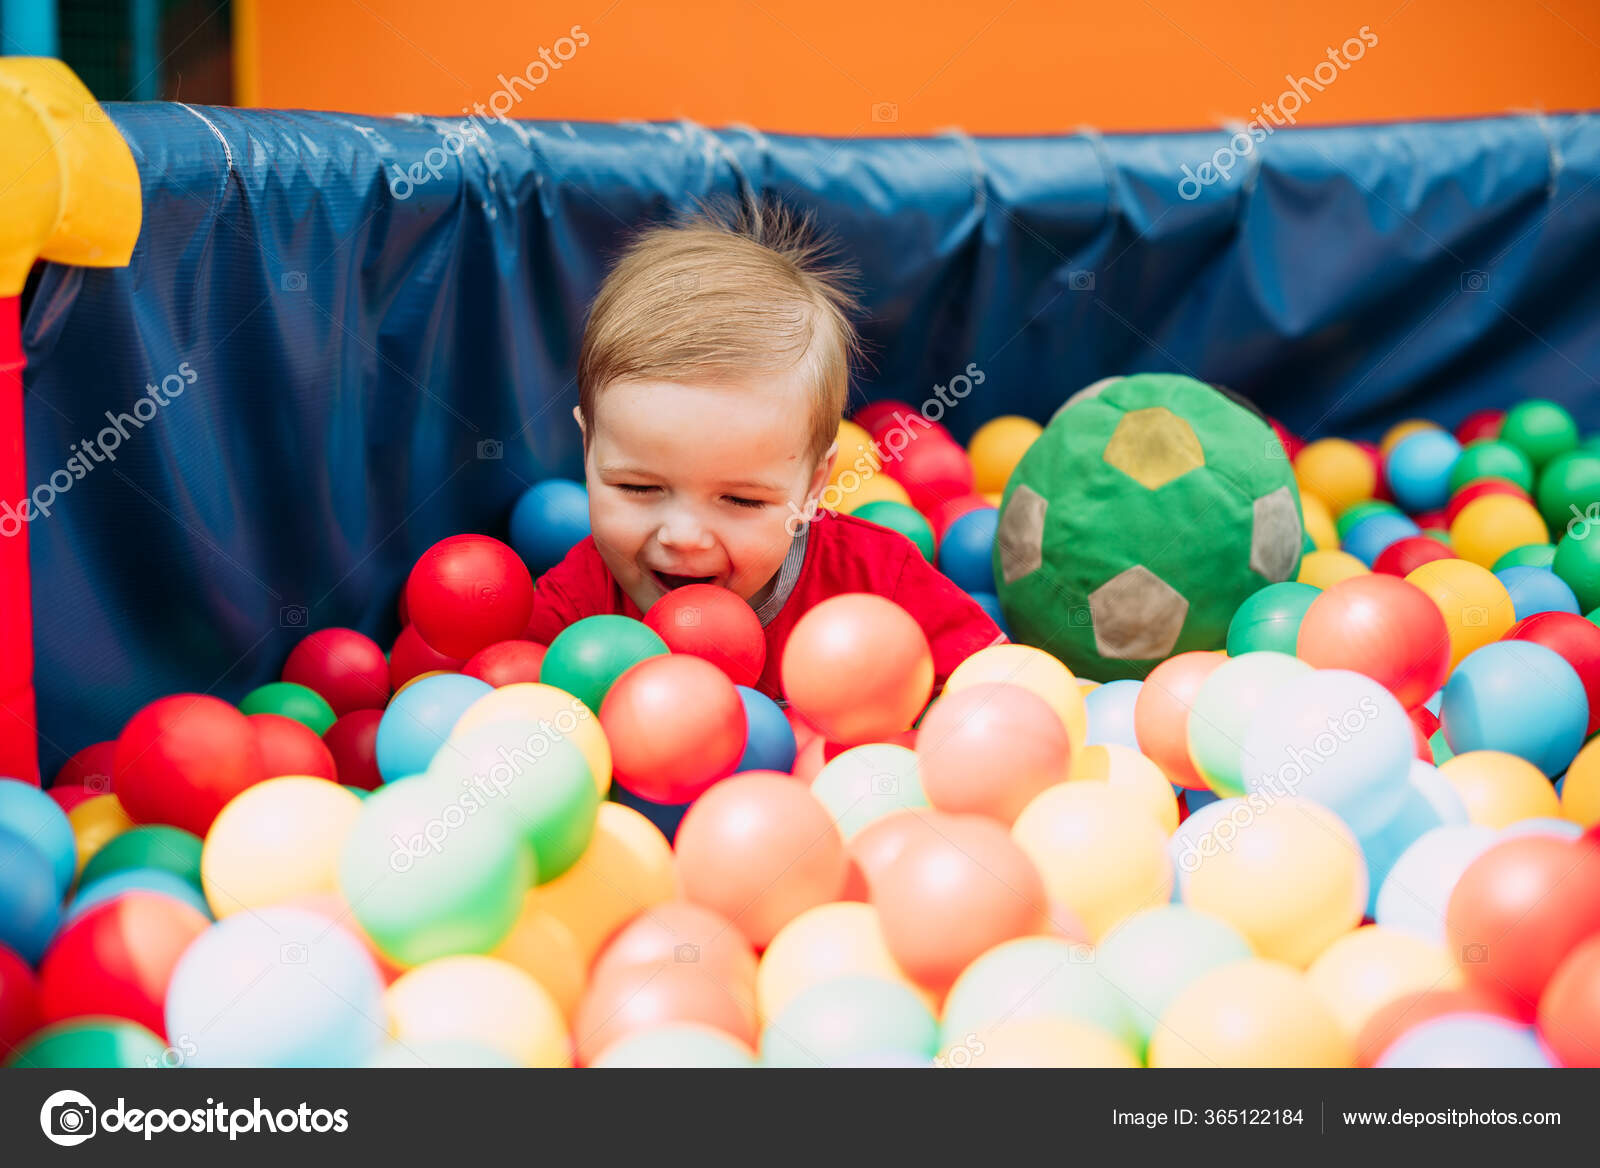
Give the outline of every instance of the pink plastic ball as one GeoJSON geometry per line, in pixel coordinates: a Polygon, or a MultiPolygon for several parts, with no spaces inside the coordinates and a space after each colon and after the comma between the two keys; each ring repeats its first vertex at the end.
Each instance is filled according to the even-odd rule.
{"type": "Polygon", "coordinates": [[[1072,746],[1060,717],[1042,698],[1019,686],[981,683],[936,699],[921,722],[917,739],[918,765],[922,786],[930,804],[943,812],[984,815],[1010,826],[1034,795],[1067,778],[1072,746]]]}
{"type": "Polygon", "coordinates": [[[611,687],[601,705],[599,719],[611,746],[614,780],[632,793],[656,803],[679,804],[693,800],[714,783],[732,773],[744,750],[747,730],[744,708],[733,682],[717,667],[696,656],[674,653],[648,658],[624,672],[611,687]]]}

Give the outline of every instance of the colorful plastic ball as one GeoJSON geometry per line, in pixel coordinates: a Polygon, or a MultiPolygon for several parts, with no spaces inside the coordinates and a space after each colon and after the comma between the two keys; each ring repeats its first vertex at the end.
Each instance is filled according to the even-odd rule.
{"type": "Polygon", "coordinates": [[[1507,412],[1497,440],[1518,448],[1526,455],[1536,470],[1542,469],[1555,458],[1579,447],[1579,433],[1575,420],[1565,408],[1554,402],[1540,399],[1533,399],[1519,403],[1507,412]]]}
{"type": "Polygon", "coordinates": [[[1406,932],[1368,924],[1334,941],[1307,970],[1306,978],[1354,1044],[1373,1015],[1395,998],[1411,993],[1458,988],[1463,982],[1452,955],[1440,944],[1433,943],[1406,932]]]}
{"type": "Polygon", "coordinates": [[[810,791],[828,811],[844,840],[848,841],[870,824],[902,809],[929,806],[917,753],[905,747],[887,743],[874,743],[848,749],[826,762],[810,784],[810,791]]]}
{"type": "Polygon", "coordinates": [[[482,1069],[513,1069],[520,1066],[510,1055],[481,1043],[464,1040],[413,1040],[410,1044],[391,1039],[364,1065],[369,1068],[399,1069],[473,1068],[482,1069]]]}
{"type": "Polygon", "coordinates": [[[343,787],[316,778],[278,777],[252,787],[229,803],[218,817],[206,839],[200,865],[204,891],[218,920],[237,912],[280,903],[305,894],[331,892],[337,889],[339,853],[362,808],[362,801],[343,787]]]}
{"type": "Polygon", "coordinates": [[[527,566],[512,548],[494,538],[466,533],[435,542],[418,560],[408,578],[406,588],[407,609],[412,625],[427,644],[441,653],[464,659],[490,644],[519,637],[527,627],[534,600],[533,582],[527,566]]]}
{"type": "Polygon", "coordinates": [[[1470,653],[1504,635],[1516,621],[1514,606],[1505,586],[1486,568],[1462,559],[1447,559],[1424,564],[1403,578],[1427,594],[1444,617],[1450,643],[1450,666],[1452,670],[1470,653]]]}
{"type": "Polygon", "coordinates": [[[1114,744],[1089,745],[1075,754],[1068,781],[1103,781],[1134,794],[1150,818],[1159,825],[1164,835],[1169,835],[1179,825],[1179,808],[1175,788],[1157,765],[1134,749],[1114,744]]]}
{"type": "Polygon", "coordinates": [[[372,959],[355,938],[320,915],[294,908],[271,907],[238,914],[210,927],[185,949],[172,974],[166,998],[166,1034],[193,1036],[193,1050],[186,1063],[195,1067],[295,1067],[360,1065],[385,1041],[383,982],[372,959]]]}
{"type": "Polygon", "coordinates": [[[334,710],[320,694],[303,685],[289,682],[276,682],[258,687],[245,696],[238,705],[245,715],[273,714],[300,721],[319,736],[331,726],[336,717],[334,710]]]}
{"type": "Polygon", "coordinates": [[[1456,427],[1455,434],[1458,440],[1464,444],[1486,439],[1492,440],[1498,437],[1505,417],[1505,411],[1494,409],[1477,410],[1468,416],[1456,427]]]}
{"type": "Polygon", "coordinates": [[[1544,1069],[1552,1065],[1531,1030],[1500,1018],[1464,1013],[1436,1018],[1411,1029],[1390,1045],[1374,1065],[1380,1068],[1496,1068],[1544,1069]]]}
{"type": "Polygon", "coordinates": [[[942,692],[947,695],[975,685],[994,683],[1019,686],[1032,692],[1046,701],[1061,720],[1075,749],[1084,743],[1087,735],[1087,717],[1082,690],[1078,681],[1064,664],[1044,651],[1030,646],[1014,644],[1004,644],[987,648],[972,655],[951,673],[942,692]]]}
{"type": "Polygon", "coordinates": [[[911,498],[905,487],[885,473],[860,473],[852,469],[847,469],[839,477],[833,488],[837,493],[840,501],[837,510],[850,515],[860,508],[879,501],[892,501],[908,507],[912,506],[911,498]]]}
{"type": "Polygon", "coordinates": [[[734,766],[735,773],[757,770],[788,772],[793,765],[796,753],[796,739],[792,728],[780,707],[767,696],[752,688],[739,686],[737,692],[744,710],[746,733],[744,752],[734,766]]]}
{"type": "Polygon", "coordinates": [[[1600,746],[1592,739],[1580,751],[1569,768],[1561,784],[1560,807],[1563,818],[1587,828],[1592,828],[1600,823],[1600,746]]]}
{"type": "Polygon", "coordinates": [[[1534,641],[1506,640],[1478,648],[1457,666],[1445,687],[1440,717],[1446,738],[1457,755],[1469,751],[1499,751],[1525,758],[1552,778],[1565,770],[1583,743],[1591,714],[1583,682],[1568,661],[1555,651],[1534,641]]]}
{"type": "Polygon", "coordinates": [[[387,955],[408,966],[453,954],[487,952],[503,939],[519,916],[524,893],[536,877],[535,861],[510,818],[466,809],[467,796],[457,789],[424,776],[389,784],[362,802],[355,822],[346,835],[339,859],[339,890],[351,905],[357,921],[387,955]]]}
{"type": "Polygon", "coordinates": [[[933,528],[928,520],[912,506],[889,500],[878,500],[857,507],[851,513],[856,517],[897,532],[911,541],[916,547],[924,560],[931,563],[935,558],[935,537],[933,528]]]}
{"type": "Polygon", "coordinates": [[[263,774],[269,777],[288,775],[312,776],[332,782],[339,782],[336,762],[323,738],[303,722],[277,714],[259,713],[248,715],[256,734],[257,746],[261,756],[263,774]]]}
{"type": "Polygon", "coordinates": [[[50,941],[59,922],[61,897],[54,860],[26,837],[11,828],[0,826],[0,871],[5,875],[0,881],[0,944],[13,949],[31,964],[36,963],[50,941]]]}
{"type": "Polygon", "coordinates": [[[72,754],[56,773],[52,781],[52,786],[69,786],[80,785],[99,786],[98,794],[110,792],[114,773],[115,739],[91,744],[72,754]]]}
{"type": "Polygon", "coordinates": [[[790,1001],[761,1034],[761,1061],[763,1066],[815,1068],[837,1066],[860,1055],[890,1052],[931,1060],[939,1043],[939,1025],[919,995],[901,981],[854,975],[817,984],[790,1001]]]}
{"type": "Polygon", "coordinates": [[[303,685],[321,696],[338,716],[360,709],[382,708],[390,694],[389,664],[378,644],[360,632],[346,628],[329,628],[316,631],[301,640],[290,654],[283,671],[282,681],[303,685]]]}
{"type": "Polygon", "coordinates": [[[986,509],[972,511],[956,520],[947,529],[939,550],[938,565],[940,570],[965,591],[995,593],[993,554],[999,513],[997,509],[986,509]]]}
{"type": "Polygon", "coordinates": [[[766,661],[766,637],[759,618],[747,602],[727,589],[710,584],[692,584],[672,590],[655,603],[645,615],[644,623],[653,630],[673,653],[693,655],[713,663],[738,685],[754,686],[761,677],[766,661]]]}
{"type": "Polygon", "coordinates": [[[1276,960],[1250,959],[1214,968],[1191,982],[1171,1003],[1151,1036],[1148,1063],[1152,1067],[1344,1067],[1352,1065],[1354,1052],[1351,1041],[1304,974],[1276,960]]]}
{"type": "Polygon", "coordinates": [[[1357,503],[1375,496],[1377,481],[1372,461],[1356,444],[1340,438],[1325,438],[1308,443],[1294,459],[1294,472],[1301,492],[1311,494],[1323,501],[1336,516],[1357,503]]]}
{"type": "Polygon", "coordinates": [[[545,646],[527,640],[509,640],[492,644],[477,651],[460,669],[465,675],[478,678],[497,688],[513,684],[538,682],[546,650],[545,646]]]}
{"type": "Polygon", "coordinates": [[[187,905],[211,920],[211,909],[198,885],[161,868],[130,868],[108,875],[81,889],[67,905],[62,923],[64,928],[94,907],[133,891],[137,891],[160,895],[187,905]]]}
{"type": "Polygon", "coordinates": [[[1511,838],[1520,835],[1541,834],[1568,841],[1580,839],[1584,833],[1583,827],[1564,818],[1539,817],[1520,820],[1503,828],[1500,833],[1500,839],[1511,838]]]}
{"type": "Polygon", "coordinates": [[[829,740],[852,746],[908,729],[931,695],[935,675],[931,650],[921,626],[902,607],[881,596],[853,592],[825,599],[800,618],[789,636],[781,665],[783,693],[793,707],[829,740]]]}
{"type": "Polygon", "coordinates": [[[552,642],[547,651],[541,671],[540,682],[573,694],[590,710],[598,710],[612,684],[629,669],[648,658],[666,654],[669,647],[654,630],[642,622],[615,615],[602,615],[582,619],[568,626],[552,642]]]}
{"type": "Polygon", "coordinates": [[[1373,1012],[1361,1029],[1356,1042],[1358,1067],[1371,1067],[1377,1064],[1389,1047],[1412,1030],[1436,1019],[1454,1015],[1482,1015],[1502,1018],[1514,1022],[1498,1003],[1469,986],[1459,984],[1454,988],[1405,993],[1393,998],[1373,1012]]]}
{"type": "Polygon", "coordinates": [[[915,406],[898,399],[883,399],[868,404],[855,412],[851,420],[874,437],[896,426],[907,431],[912,437],[929,430],[949,439],[948,432],[941,423],[921,419],[920,413],[915,406]],[[909,420],[914,414],[918,420],[914,423],[909,420]]]}
{"type": "Polygon", "coordinates": [[[890,954],[877,911],[871,905],[857,901],[839,901],[810,908],[786,924],[762,953],[754,981],[758,1017],[766,1022],[780,1015],[792,1001],[815,986],[850,976],[867,976],[912,984],[890,954]]]}
{"type": "Polygon", "coordinates": [[[845,471],[850,471],[858,477],[869,470],[875,472],[882,468],[876,445],[867,430],[855,421],[842,418],[837,432],[836,441],[838,451],[830,475],[829,484],[836,484],[845,471]]]}
{"type": "Polygon", "coordinates": [[[469,1042],[500,1052],[522,1067],[560,1068],[572,1065],[565,1019],[550,993],[524,971],[496,958],[471,955],[440,958],[405,973],[389,987],[377,1017],[388,1015],[395,1039],[407,1045],[422,1042],[469,1042]]]}
{"type": "Polygon", "coordinates": [[[754,994],[758,962],[749,941],[720,914],[686,901],[674,900],[655,905],[634,919],[611,938],[587,972],[591,980],[603,977],[616,969],[627,967],[653,968],[670,963],[692,964],[700,974],[729,988],[754,994]]]}
{"type": "Polygon", "coordinates": [[[143,1069],[162,1066],[167,1047],[159,1036],[137,1023],[101,1017],[70,1021],[42,1028],[30,1036],[14,1051],[6,1065],[10,1067],[37,1069],[143,1069]]]}
{"type": "Polygon", "coordinates": [[[677,1068],[724,1069],[751,1069],[757,1065],[753,1052],[748,1047],[726,1034],[702,1023],[682,1022],[664,1024],[639,1031],[608,1046],[591,1066],[596,1069],[677,1068]]]}
{"type": "Polygon", "coordinates": [[[1099,1028],[1062,1017],[1048,1016],[1017,1022],[1008,1021],[993,1029],[981,1040],[982,1045],[964,1043],[947,1048],[933,1064],[939,1067],[993,1069],[1054,1068],[1100,1068],[1133,1069],[1142,1065],[1133,1052],[1099,1028]]]}
{"type": "Polygon", "coordinates": [[[67,815],[56,802],[38,787],[12,779],[0,778],[0,828],[8,829],[30,843],[51,861],[56,881],[58,899],[67,893],[77,869],[76,841],[67,815]]]}
{"type": "Polygon", "coordinates": [[[1450,474],[1450,490],[1454,494],[1470,484],[1486,478],[1499,478],[1509,481],[1525,493],[1532,491],[1534,484],[1534,467],[1525,453],[1519,448],[1499,440],[1481,440],[1465,444],[1450,474]]]}
{"type": "Polygon", "coordinates": [[[570,550],[590,534],[589,499],[583,484],[560,478],[552,478],[536,483],[523,492],[512,509],[510,520],[510,543],[534,577],[539,576],[562,561],[570,550]]]}
{"type": "Polygon", "coordinates": [[[828,811],[805,786],[784,775],[756,772],[727,779],[708,790],[691,809],[680,826],[676,841],[678,872],[685,897],[725,915],[758,947],[767,944],[781,927],[807,908],[836,899],[844,886],[847,868],[843,841],[828,811]]]}
{"type": "Polygon", "coordinates": [[[1473,481],[1452,494],[1450,501],[1444,510],[1444,522],[1436,525],[1447,529],[1465,507],[1482,498],[1492,496],[1502,496],[1532,503],[1532,498],[1528,491],[1508,479],[1492,476],[1473,481]]]}
{"type": "Polygon", "coordinates": [[[154,869],[167,872],[181,879],[197,891],[202,891],[201,863],[202,857],[202,841],[192,833],[166,825],[150,825],[125,831],[106,842],[84,866],[78,881],[80,895],[102,880],[118,873],[136,869],[154,869]]]}
{"type": "Polygon", "coordinates": [[[1375,499],[1369,499],[1356,504],[1343,511],[1337,518],[1335,526],[1341,543],[1351,530],[1365,520],[1375,516],[1383,516],[1406,518],[1400,508],[1391,502],[1375,499]]]}
{"type": "Polygon", "coordinates": [[[701,1023],[721,1032],[748,1048],[758,1039],[752,988],[729,985],[701,973],[692,962],[673,961],[653,966],[628,965],[615,967],[591,978],[573,1019],[572,1034],[578,1066],[590,1066],[616,1043],[667,1023],[701,1023]]]}
{"type": "Polygon", "coordinates": [[[1497,574],[1505,569],[1515,567],[1529,567],[1552,569],[1554,559],[1555,545],[1547,543],[1534,543],[1511,549],[1496,560],[1491,570],[1497,574]]]}
{"type": "Polygon", "coordinates": [[[936,991],[944,990],[978,956],[1004,941],[1038,931],[1046,916],[1046,889],[1034,864],[1003,826],[983,817],[939,815],[936,831],[911,834],[898,854],[870,884],[871,902],[878,910],[888,948],[901,968],[918,984],[936,991]]]}
{"type": "Polygon", "coordinates": [[[371,791],[382,785],[383,777],[377,763],[376,741],[383,714],[381,710],[357,710],[338,719],[325,733],[322,740],[333,760],[337,779],[341,784],[371,791]]]}
{"type": "Polygon", "coordinates": [[[537,890],[544,909],[567,927],[575,938],[587,964],[606,940],[621,926],[647,908],[678,897],[674,867],[674,852],[661,832],[640,812],[614,802],[601,802],[591,844],[571,870],[537,890]]]}
{"type": "Polygon", "coordinates": [[[1489,568],[1504,554],[1514,548],[1543,541],[1548,534],[1544,521],[1532,503],[1504,494],[1490,494],[1474,500],[1462,508],[1451,523],[1450,536],[1452,547],[1460,558],[1489,568]]]}
{"type": "Polygon", "coordinates": [[[643,798],[668,805],[692,801],[715,782],[730,775],[744,750],[746,737],[744,707],[730,678],[710,662],[682,652],[645,660],[619,677],[609,690],[599,710],[599,719],[612,748],[614,781],[643,798]]]}
{"type": "Polygon", "coordinates": [[[1538,1024],[1541,1038],[1565,1067],[1600,1067],[1600,935],[1596,935],[1573,949],[1550,978],[1538,1005],[1538,1024]]]}
{"type": "Polygon", "coordinates": [[[919,724],[917,753],[922,787],[931,806],[950,813],[985,815],[1009,826],[1034,797],[1052,785],[1066,781],[1073,749],[1066,730],[1052,708],[1039,696],[1018,686],[987,683],[969,686],[935,700],[919,724]]]}
{"type": "Polygon", "coordinates": [[[33,971],[27,962],[7,946],[0,944],[0,1065],[4,1065],[27,1036],[40,1027],[37,981],[33,971]]]}
{"type": "Polygon", "coordinates": [[[896,459],[893,450],[892,434],[876,434],[875,438],[883,452],[886,472],[904,487],[912,505],[920,512],[928,512],[947,500],[971,493],[974,489],[974,470],[965,450],[953,441],[927,433],[910,442],[896,459]]]}
{"type": "Polygon", "coordinates": [[[1194,697],[1188,719],[1188,751],[1191,764],[1211,790],[1224,797],[1244,794],[1243,742],[1253,716],[1284,684],[1312,670],[1310,664],[1284,653],[1262,651],[1231,658],[1207,677],[1194,697]]]}
{"type": "Polygon", "coordinates": [[[1440,429],[1431,427],[1418,430],[1402,438],[1388,452],[1384,474],[1397,500],[1407,511],[1415,513],[1444,507],[1449,500],[1451,471],[1462,450],[1461,444],[1450,434],[1440,429]]]}
{"type": "Polygon", "coordinates": [[[115,787],[119,801],[133,821],[144,823],[168,823],[203,836],[222,807],[239,792],[265,777],[254,727],[245,714],[218,699],[203,695],[183,694],[159,699],[143,707],[126,725],[117,739],[115,787]]]}
{"type": "Polygon", "coordinates": [[[1389,575],[1376,573],[1336,583],[1313,600],[1302,619],[1295,651],[1298,657],[1318,669],[1341,669],[1361,673],[1383,684],[1408,710],[1419,706],[1443,685],[1450,665],[1450,641],[1444,618],[1429,596],[1411,582],[1389,575]]]}
{"type": "Polygon", "coordinates": [[[546,909],[538,889],[530,889],[525,896],[522,909],[510,932],[489,954],[518,968],[532,977],[551,994],[565,1017],[570,1019],[576,1009],[589,973],[589,958],[570,929],[546,909]]]}
{"type": "Polygon", "coordinates": [[[1307,609],[1320,593],[1316,587],[1291,580],[1268,585],[1246,599],[1235,612],[1228,629],[1226,651],[1231,658],[1248,652],[1265,651],[1293,654],[1297,643],[1299,626],[1307,609]]]}
{"type": "Polygon", "coordinates": [[[108,842],[136,826],[129,817],[115,794],[107,794],[88,798],[71,809],[67,814],[74,833],[79,873],[108,842]]]}
{"type": "Polygon", "coordinates": [[[1392,503],[1394,499],[1384,472],[1384,460],[1378,444],[1363,440],[1359,440],[1354,443],[1362,452],[1372,466],[1375,482],[1373,498],[1377,500],[1392,503]]]}
{"type": "Polygon", "coordinates": [[[1119,745],[1137,751],[1139,747],[1136,730],[1135,714],[1138,697],[1144,682],[1132,679],[1120,679],[1095,688],[1083,697],[1088,723],[1085,745],[1119,745]]]}
{"type": "Polygon", "coordinates": [[[1448,779],[1465,806],[1472,823],[1499,829],[1525,819],[1559,815],[1559,800],[1548,779],[1533,763],[1514,755],[1494,750],[1472,750],[1457,754],[1439,764],[1440,772],[1448,779]]]}
{"type": "Polygon", "coordinates": [[[1573,520],[1557,544],[1552,569],[1573,591],[1582,610],[1587,613],[1600,607],[1600,538],[1587,538],[1591,529],[1598,525],[1586,519],[1582,521],[1573,520]]]}
{"type": "Polygon", "coordinates": [[[945,533],[954,521],[975,510],[995,508],[995,504],[983,495],[974,493],[948,500],[942,503],[927,517],[932,529],[936,544],[943,539],[945,533]]]}
{"type": "Polygon", "coordinates": [[[498,688],[491,694],[476,701],[460,716],[451,732],[452,736],[462,736],[498,722],[533,722],[541,725],[547,735],[570,738],[583,752],[602,800],[610,788],[613,770],[611,749],[599,720],[589,708],[571,694],[551,685],[539,683],[518,683],[498,688]]]}
{"type": "Polygon", "coordinates": [[[1378,900],[1387,877],[1401,857],[1415,842],[1429,831],[1444,825],[1460,825],[1469,823],[1468,809],[1450,782],[1431,762],[1419,758],[1412,762],[1408,780],[1408,788],[1399,807],[1383,822],[1368,826],[1358,837],[1367,865],[1369,880],[1368,916],[1376,919],[1378,900]]]}
{"type": "Polygon", "coordinates": [[[1022,456],[1042,432],[1042,427],[1031,419],[1014,415],[1004,415],[987,421],[975,431],[967,448],[974,470],[974,489],[980,492],[1001,492],[1022,456]]]}
{"type": "Polygon", "coordinates": [[[439,672],[459,672],[463,667],[466,659],[453,657],[438,651],[426,643],[414,627],[408,624],[403,627],[391,648],[389,659],[391,689],[397,691],[412,679],[424,674],[439,672]]]}
{"type": "Polygon", "coordinates": [[[1350,528],[1342,542],[1342,549],[1371,567],[1382,553],[1395,543],[1420,534],[1420,528],[1409,518],[1403,515],[1386,513],[1368,516],[1350,528]]]}
{"type": "Polygon", "coordinates": [[[1306,551],[1331,549],[1337,550],[1339,542],[1335,521],[1326,504],[1315,496],[1302,495],[1301,500],[1302,519],[1308,544],[1306,551]]]}
{"type": "Polygon", "coordinates": [[[1294,434],[1278,419],[1268,416],[1267,421],[1285,454],[1291,461],[1305,445],[1304,441],[1294,434]]]}
{"type": "Polygon", "coordinates": [[[422,679],[395,697],[384,712],[375,741],[375,755],[379,769],[386,782],[392,783],[402,778],[424,772],[463,714],[479,699],[495,691],[487,682],[459,674],[442,674],[422,679]]]}
{"type": "Polygon", "coordinates": [[[1342,580],[1369,573],[1371,569],[1357,557],[1340,550],[1319,550],[1305,553],[1301,561],[1296,579],[1300,583],[1321,589],[1325,589],[1342,580]]]}
{"type": "Polygon", "coordinates": [[[1577,601],[1570,588],[1548,568],[1525,566],[1512,566],[1495,570],[1495,575],[1505,586],[1512,599],[1514,610],[1519,620],[1541,613],[1559,613],[1580,614],[1577,601]]]}
{"type": "Polygon", "coordinates": [[[1477,857],[1461,876],[1450,899],[1446,919],[1449,942],[1469,983],[1504,1002],[1525,1022],[1535,1019],[1539,998],[1553,974],[1574,948],[1600,932],[1600,849],[1585,841],[1573,843],[1538,834],[1501,840],[1477,857]]]}
{"type": "Polygon", "coordinates": [[[1194,651],[1175,656],[1157,666],[1145,680],[1135,705],[1135,725],[1141,753],[1158,764],[1174,783],[1187,788],[1206,788],[1206,783],[1194,766],[1188,752],[1188,721],[1193,703],[1206,679],[1228,660],[1222,653],[1194,651]]]}
{"type": "Polygon", "coordinates": [[[1540,473],[1536,493],[1539,509],[1551,529],[1558,532],[1575,520],[1600,515],[1600,451],[1588,449],[1569,451],[1554,458],[1540,473]]]}
{"type": "Polygon", "coordinates": [[[1385,432],[1377,445],[1380,453],[1386,461],[1398,445],[1408,438],[1418,433],[1427,432],[1438,432],[1447,433],[1435,421],[1419,418],[1410,418],[1394,424],[1385,432]]]}

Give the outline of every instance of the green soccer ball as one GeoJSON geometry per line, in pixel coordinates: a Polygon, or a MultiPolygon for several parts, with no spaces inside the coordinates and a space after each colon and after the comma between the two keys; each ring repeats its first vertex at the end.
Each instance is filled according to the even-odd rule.
{"type": "Polygon", "coordinates": [[[1046,650],[1081,676],[1099,681],[1145,677],[1154,666],[1177,652],[1223,649],[1231,617],[1242,602],[1265,585],[1295,578],[1304,545],[1303,520],[1292,465],[1265,419],[1209,385],[1181,375],[1141,374],[1099,381],[1070,399],[1020,461],[1005,489],[993,556],[999,599],[1014,640],[1046,650]]]}

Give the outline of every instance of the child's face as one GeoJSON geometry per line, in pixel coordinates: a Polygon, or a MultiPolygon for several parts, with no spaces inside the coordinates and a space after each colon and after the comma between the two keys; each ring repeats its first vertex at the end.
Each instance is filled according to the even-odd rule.
{"type": "Polygon", "coordinates": [[[633,602],[645,612],[670,589],[692,583],[714,583],[750,601],[775,576],[791,545],[792,517],[826,485],[833,454],[815,462],[810,455],[808,389],[783,376],[753,375],[738,384],[687,384],[659,381],[614,383],[597,394],[592,432],[587,432],[585,465],[593,537],[607,567],[633,602]]]}

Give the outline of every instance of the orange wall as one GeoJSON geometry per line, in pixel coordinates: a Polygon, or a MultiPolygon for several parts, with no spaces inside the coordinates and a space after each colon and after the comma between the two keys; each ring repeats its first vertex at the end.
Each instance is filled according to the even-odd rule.
{"type": "Polygon", "coordinates": [[[1600,108],[1600,7],[1591,0],[1364,0],[1100,0],[680,0],[563,0],[558,4],[504,0],[237,0],[239,104],[385,114],[411,112],[451,115],[493,96],[576,24],[590,40],[556,71],[535,64],[536,90],[523,90],[509,117],[594,120],[690,118],[712,126],[738,122],[769,130],[848,136],[928,133],[951,127],[988,134],[1209,127],[1250,113],[1286,88],[1285,74],[1308,75],[1333,47],[1368,25],[1378,43],[1300,110],[1300,124],[1600,108]]]}

